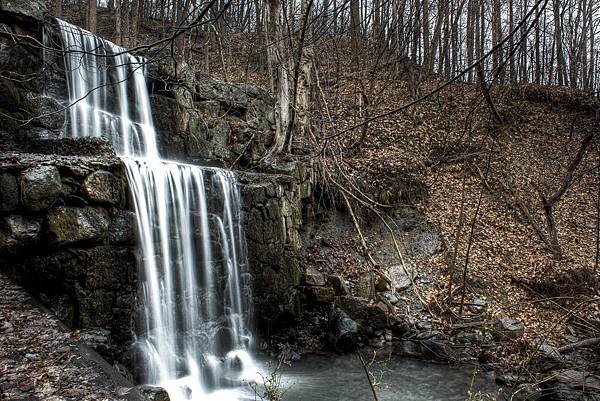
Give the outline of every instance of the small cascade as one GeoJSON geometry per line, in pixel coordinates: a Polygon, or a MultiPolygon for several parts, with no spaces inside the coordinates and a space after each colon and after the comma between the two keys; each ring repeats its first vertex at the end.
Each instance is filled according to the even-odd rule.
{"type": "Polygon", "coordinates": [[[249,351],[252,347],[252,337],[248,328],[249,309],[251,296],[245,242],[240,220],[241,211],[240,198],[234,174],[227,170],[189,165],[160,159],[145,78],[145,59],[127,53],[125,49],[61,20],[57,20],[65,52],[64,57],[70,101],[73,106],[69,109],[69,135],[73,137],[107,136],[111,138],[117,153],[124,163],[137,217],[139,244],[140,299],[143,311],[138,326],[138,342],[144,361],[145,382],[166,388],[172,400],[239,400],[239,385],[254,376],[256,370],[249,351]]]}

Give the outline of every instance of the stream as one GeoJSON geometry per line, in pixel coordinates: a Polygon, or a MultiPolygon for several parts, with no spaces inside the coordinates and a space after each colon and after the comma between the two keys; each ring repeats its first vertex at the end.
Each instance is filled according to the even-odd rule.
{"type": "MultiPolygon", "coordinates": [[[[497,394],[498,388],[490,375],[478,374],[474,377],[472,367],[456,367],[396,357],[388,352],[380,350],[369,370],[375,376],[374,380],[378,401],[465,401],[469,387],[474,391],[497,394]]],[[[358,400],[373,400],[374,398],[361,362],[356,354],[322,356],[314,355],[303,358],[284,371],[282,384],[288,389],[283,400],[290,401],[318,400],[323,401],[358,400]]],[[[363,351],[363,358],[368,365],[373,358],[373,351],[367,352],[363,351]]]]}
{"type": "MultiPolygon", "coordinates": [[[[373,374],[378,401],[466,401],[469,389],[474,393],[479,392],[499,396],[500,388],[495,384],[492,373],[475,373],[473,366],[454,366],[418,360],[401,358],[392,354],[390,349],[378,350],[374,358],[373,350],[361,350],[365,363],[370,364],[369,370],[373,374]]],[[[374,398],[361,362],[356,354],[311,354],[281,367],[281,387],[284,393],[281,401],[334,401],[355,400],[368,401],[374,398]]],[[[262,383],[261,374],[265,377],[272,371],[277,364],[275,360],[257,356],[257,364],[261,371],[256,380],[262,383]]],[[[242,390],[243,396],[237,391],[237,396],[245,400],[261,400],[260,397],[242,390]]],[[[258,393],[263,394],[259,387],[258,393]]]]}

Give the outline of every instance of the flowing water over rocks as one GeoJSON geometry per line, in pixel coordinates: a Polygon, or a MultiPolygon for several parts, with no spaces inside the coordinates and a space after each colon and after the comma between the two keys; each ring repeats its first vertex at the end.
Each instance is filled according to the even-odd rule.
{"type": "Polygon", "coordinates": [[[140,297],[142,310],[138,331],[138,343],[142,355],[144,380],[148,383],[166,387],[172,400],[198,400],[212,397],[237,399],[235,390],[228,391],[253,374],[255,370],[249,351],[252,347],[252,337],[248,328],[251,295],[244,237],[240,222],[240,199],[234,175],[227,170],[195,166],[160,159],[144,74],[145,59],[127,54],[126,50],[68,23],[58,20],[65,53],[64,57],[70,101],[69,132],[72,137],[108,136],[125,165],[136,214],[139,242],[140,297]]]}

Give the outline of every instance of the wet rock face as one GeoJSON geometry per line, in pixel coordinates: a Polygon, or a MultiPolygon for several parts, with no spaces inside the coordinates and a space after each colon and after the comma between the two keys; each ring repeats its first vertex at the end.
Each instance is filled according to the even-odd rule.
{"type": "Polygon", "coordinates": [[[163,61],[150,67],[149,76],[153,85],[152,98],[152,106],[162,154],[170,158],[194,160],[217,159],[229,166],[235,161],[238,166],[256,165],[273,141],[275,124],[273,113],[274,100],[265,90],[251,85],[222,82],[203,74],[193,75],[186,71],[185,66],[179,66],[179,72],[175,70],[169,58],[157,57],[163,61]],[[184,82],[184,85],[171,84],[167,85],[163,82],[184,82]]]}
{"type": "Polygon", "coordinates": [[[109,242],[112,244],[118,244],[131,245],[135,243],[137,233],[136,226],[136,217],[134,212],[125,210],[121,210],[116,212],[116,213],[112,220],[109,230],[109,242]]]}
{"type": "Polygon", "coordinates": [[[65,115],[64,106],[60,104],[57,100],[51,97],[32,94],[33,93],[26,93],[23,97],[23,104],[29,113],[29,115],[35,119],[35,124],[40,127],[55,130],[61,129],[65,124],[65,115]]]}
{"type": "Polygon", "coordinates": [[[312,201],[312,190],[316,184],[317,173],[311,164],[289,163],[284,170],[279,170],[279,174],[259,174],[239,173],[238,178],[240,182],[242,199],[245,231],[253,278],[253,294],[257,315],[261,317],[261,324],[277,324],[278,320],[293,320],[300,316],[303,303],[310,297],[310,302],[324,303],[331,302],[334,296],[334,290],[327,284],[324,276],[317,271],[303,277],[303,268],[299,261],[299,253],[302,247],[301,234],[302,227],[308,216],[302,216],[312,201]]]}
{"type": "Polygon", "coordinates": [[[61,192],[61,183],[59,171],[55,166],[36,166],[23,171],[20,178],[21,184],[21,194],[24,206],[30,210],[35,211],[45,210],[55,203],[61,192]]]}

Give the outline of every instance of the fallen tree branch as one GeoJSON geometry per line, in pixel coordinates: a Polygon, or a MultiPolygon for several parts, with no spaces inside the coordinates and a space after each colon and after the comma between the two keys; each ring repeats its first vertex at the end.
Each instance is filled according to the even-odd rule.
{"type": "Polygon", "coordinates": [[[572,351],[577,349],[589,347],[594,346],[600,344],[600,337],[594,337],[596,338],[591,338],[583,340],[573,343],[562,346],[557,348],[556,351],[561,354],[572,351]]]}

